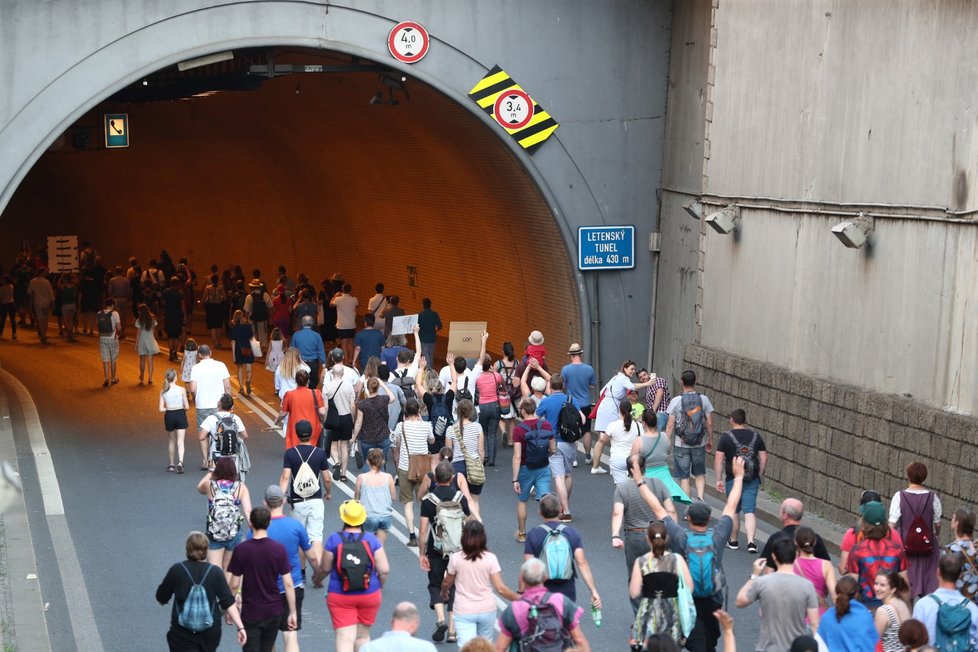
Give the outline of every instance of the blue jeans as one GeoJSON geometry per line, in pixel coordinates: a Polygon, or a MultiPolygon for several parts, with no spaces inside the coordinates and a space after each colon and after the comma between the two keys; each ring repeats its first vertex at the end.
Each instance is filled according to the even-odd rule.
{"type": "Polygon", "coordinates": [[[500,417],[500,407],[498,402],[479,405],[479,423],[483,430],[486,446],[486,453],[487,463],[491,465],[495,464],[498,439],[498,433],[500,417]]]}
{"type": "Polygon", "coordinates": [[[661,432],[665,432],[668,421],[668,413],[664,412],[656,412],[657,420],[657,429],[661,432]]]}
{"type": "Polygon", "coordinates": [[[494,637],[494,626],[496,618],[496,611],[471,614],[454,614],[458,646],[461,648],[465,643],[474,638],[481,637],[491,641],[494,637]]]}
{"type": "Polygon", "coordinates": [[[434,368],[434,358],[436,342],[427,343],[425,342],[421,342],[421,353],[426,359],[428,368],[434,368]]]}
{"type": "Polygon", "coordinates": [[[386,470],[386,463],[389,451],[391,447],[391,442],[389,437],[375,443],[367,443],[358,438],[357,443],[363,456],[364,466],[357,471],[361,473],[365,472],[370,467],[367,461],[367,457],[370,449],[377,448],[381,450],[384,454],[384,464],[381,470],[386,470]]]}

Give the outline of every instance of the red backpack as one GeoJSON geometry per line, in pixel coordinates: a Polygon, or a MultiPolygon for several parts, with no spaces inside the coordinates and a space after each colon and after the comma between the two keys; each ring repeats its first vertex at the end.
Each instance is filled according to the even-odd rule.
{"type": "Polygon", "coordinates": [[[909,508],[911,520],[910,525],[904,540],[904,553],[909,557],[931,556],[935,549],[935,539],[932,529],[932,524],[927,522],[924,516],[928,502],[932,500],[932,495],[929,491],[925,494],[911,494],[901,491],[901,520],[907,518],[907,508],[909,508]],[[923,507],[916,509],[910,499],[910,495],[915,496],[918,508],[922,503],[923,507]]]}

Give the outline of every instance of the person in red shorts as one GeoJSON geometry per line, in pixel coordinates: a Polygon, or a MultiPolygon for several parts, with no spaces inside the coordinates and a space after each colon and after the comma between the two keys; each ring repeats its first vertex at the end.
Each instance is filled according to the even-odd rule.
{"type": "Polygon", "coordinates": [[[898,572],[906,581],[907,577],[908,562],[902,547],[896,544],[889,535],[890,527],[887,521],[886,509],[881,502],[870,501],[862,506],[862,539],[852,547],[847,562],[846,572],[858,576],[860,587],[858,600],[873,611],[883,603],[876,597],[874,587],[875,578],[880,572],[889,571],[898,572]]]}
{"type": "Polygon", "coordinates": [[[363,505],[355,500],[347,500],[340,506],[339,513],[344,525],[342,530],[331,535],[324,545],[322,567],[331,569],[326,599],[336,637],[335,644],[336,652],[353,652],[369,641],[370,628],[374,623],[382,601],[381,589],[389,574],[389,563],[381,543],[373,534],[364,532],[361,527],[366,519],[366,511],[363,505]]]}

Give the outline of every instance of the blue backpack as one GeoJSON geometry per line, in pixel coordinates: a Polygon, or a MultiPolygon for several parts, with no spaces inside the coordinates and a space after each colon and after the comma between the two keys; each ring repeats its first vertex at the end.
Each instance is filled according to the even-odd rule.
{"type": "Polygon", "coordinates": [[[693,583],[692,592],[694,597],[699,598],[713,597],[725,590],[725,578],[718,563],[712,527],[703,532],[689,532],[686,541],[686,557],[693,583]]]}
{"type": "Polygon", "coordinates": [[[432,426],[433,432],[436,442],[440,444],[439,448],[444,445],[445,440],[448,427],[453,425],[453,418],[451,410],[451,405],[446,399],[446,394],[437,394],[431,393],[432,404],[429,410],[429,420],[432,426]]]}
{"type": "Polygon", "coordinates": [[[927,595],[939,605],[936,624],[935,639],[935,648],[942,652],[971,650],[970,639],[971,614],[968,608],[969,600],[964,597],[959,604],[943,603],[935,594],[927,595]]]}
{"type": "Polygon", "coordinates": [[[193,577],[186,565],[181,565],[190,578],[193,585],[184,601],[178,617],[178,624],[182,627],[196,633],[210,629],[214,625],[213,614],[213,607],[208,598],[203,583],[214,565],[209,565],[199,583],[193,581],[193,577]]]}
{"type": "Polygon", "coordinates": [[[568,538],[564,532],[564,524],[559,525],[554,529],[543,523],[542,527],[547,531],[540,554],[540,559],[547,568],[549,580],[570,580],[574,578],[573,552],[568,538]]]}
{"type": "Polygon", "coordinates": [[[550,437],[545,435],[540,426],[541,420],[537,419],[530,430],[525,433],[524,444],[526,449],[525,454],[526,468],[534,470],[546,467],[549,463],[549,443],[550,437]]]}

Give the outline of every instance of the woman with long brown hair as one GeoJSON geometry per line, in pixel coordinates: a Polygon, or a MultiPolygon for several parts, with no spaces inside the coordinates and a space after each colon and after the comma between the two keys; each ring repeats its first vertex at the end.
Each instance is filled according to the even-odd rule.
{"type": "Polygon", "coordinates": [[[136,351],[139,357],[140,372],[139,377],[139,385],[143,384],[144,376],[148,366],[148,383],[152,385],[153,367],[153,356],[160,353],[160,348],[154,336],[154,331],[157,325],[157,321],[146,303],[140,303],[137,308],[137,316],[135,324],[136,330],[136,351]]]}
{"type": "Polygon", "coordinates": [[[834,606],[827,610],[818,627],[818,634],[831,652],[873,652],[876,648],[879,638],[873,619],[873,615],[867,607],[857,600],[859,589],[858,580],[848,575],[841,578],[836,584],[836,596],[834,606]]]}

